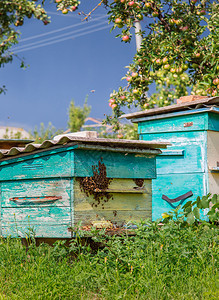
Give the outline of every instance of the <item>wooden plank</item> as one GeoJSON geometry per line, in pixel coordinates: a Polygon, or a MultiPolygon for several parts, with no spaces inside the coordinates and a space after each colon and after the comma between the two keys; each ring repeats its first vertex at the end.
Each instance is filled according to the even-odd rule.
{"type": "Polygon", "coordinates": [[[75,166],[74,164],[75,174],[74,172],[75,177],[83,177],[92,176],[93,174],[92,166],[97,165],[101,158],[106,167],[107,177],[114,178],[141,178],[150,179],[156,177],[156,163],[155,156],[152,155],[150,156],[138,154],[126,153],[115,153],[104,151],[90,151],[92,150],[85,151],[79,150],[75,150],[75,166]]]}
{"type": "Polygon", "coordinates": [[[212,131],[208,131],[207,134],[207,159],[208,167],[211,171],[211,169],[219,167],[219,132],[212,131]]]}
{"type": "MultiPolygon", "coordinates": [[[[101,199],[99,204],[92,196],[88,196],[80,189],[79,182],[76,181],[74,185],[74,195],[75,200],[74,205],[74,224],[77,224],[78,222],[82,222],[82,225],[90,225],[96,221],[111,221],[112,223],[120,226],[130,221],[139,221],[146,218],[151,218],[151,180],[144,180],[144,186],[147,190],[149,194],[134,194],[112,193],[112,197],[105,203],[106,198],[101,199]]],[[[113,179],[109,187],[115,189],[119,187],[123,189],[127,188],[130,189],[137,186],[135,182],[131,179],[113,179]]]]}
{"type": "Polygon", "coordinates": [[[63,152],[48,156],[37,158],[33,158],[28,160],[15,163],[9,165],[5,165],[0,167],[0,181],[19,179],[47,178],[52,177],[71,177],[71,163],[70,156],[69,152],[63,152]]]}
{"type": "Polygon", "coordinates": [[[177,142],[177,143],[181,143],[179,144],[183,145],[190,141],[197,142],[198,144],[198,142],[202,143],[204,141],[206,134],[204,131],[194,131],[185,132],[187,131],[183,132],[171,132],[159,133],[161,132],[153,133],[146,133],[142,132],[140,136],[141,139],[150,140],[169,141],[171,145],[167,147],[167,150],[161,150],[163,151],[161,152],[170,150],[172,145],[177,142]],[[177,137],[177,141],[176,140],[177,137]]]}
{"type": "Polygon", "coordinates": [[[196,131],[194,132],[182,132],[184,133],[177,132],[173,132],[150,134],[142,134],[140,138],[147,139],[160,139],[164,140],[168,139],[171,143],[171,144],[166,151],[174,152],[177,151],[183,151],[184,155],[170,155],[166,156],[166,154],[157,156],[157,174],[169,174],[188,173],[192,173],[207,172],[207,164],[206,160],[207,154],[207,133],[202,131],[196,131]]]}
{"type": "Polygon", "coordinates": [[[219,173],[208,173],[209,187],[209,191],[212,195],[215,194],[219,194],[219,173]]]}
{"type": "Polygon", "coordinates": [[[69,238],[72,236],[68,229],[69,227],[67,224],[55,225],[46,226],[43,224],[25,225],[20,226],[18,223],[16,226],[11,225],[9,226],[5,226],[5,224],[2,228],[2,236],[5,237],[11,236],[12,237],[17,237],[28,238],[34,235],[37,239],[39,237],[52,238],[69,238]]]}
{"type": "Polygon", "coordinates": [[[94,222],[99,221],[109,221],[113,224],[119,226],[125,225],[129,222],[139,222],[146,219],[151,219],[151,210],[139,211],[122,211],[124,210],[108,211],[103,210],[98,212],[89,210],[85,211],[75,212],[75,215],[74,226],[80,222],[82,226],[88,225],[92,225],[94,222]]]}
{"type": "Polygon", "coordinates": [[[147,193],[147,190],[146,189],[137,187],[136,189],[123,189],[125,190],[121,189],[102,189],[104,190],[96,189],[95,192],[96,192],[103,193],[101,192],[114,193],[120,193],[131,194],[129,193],[138,194],[143,194],[147,193]]]}
{"type": "Polygon", "coordinates": [[[94,211],[109,211],[114,210],[135,211],[139,211],[144,210],[147,208],[149,209],[151,205],[151,194],[150,197],[149,197],[145,195],[138,195],[138,197],[137,197],[133,195],[126,196],[128,195],[123,195],[113,194],[113,198],[112,198],[107,202],[103,202],[105,201],[101,199],[100,204],[91,197],[88,199],[84,198],[80,198],[80,200],[75,203],[74,211],[76,212],[89,211],[89,210],[94,211]]]}
{"type": "Polygon", "coordinates": [[[17,208],[12,207],[10,208],[6,207],[2,208],[1,213],[1,220],[2,226],[7,226],[11,225],[15,226],[23,224],[25,225],[44,224],[45,228],[50,225],[62,224],[66,224],[71,225],[71,216],[70,218],[71,211],[70,207],[46,207],[15,207],[17,208]]]}
{"type": "MultiPolygon", "coordinates": [[[[120,189],[118,188],[125,189],[132,189],[137,187],[136,181],[134,179],[130,179],[118,178],[117,179],[113,179],[110,183],[109,188],[112,189],[120,189]]],[[[151,192],[151,180],[144,180],[143,185],[147,191],[147,192],[151,192]]]]}
{"type": "MultiPolygon", "coordinates": [[[[209,113],[208,118],[208,130],[217,131],[218,133],[219,129],[219,114],[213,113],[209,113]]],[[[218,110],[219,112],[219,107],[218,110]]]]}
{"type": "Polygon", "coordinates": [[[180,149],[174,150],[169,149],[167,150],[163,150],[161,154],[159,155],[166,156],[184,156],[184,154],[185,150],[180,149]]]}
{"type": "MultiPolygon", "coordinates": [[[[75,213],[84,211],[88,211],[90,210],[94,212],[101,211],[114,211],[118,210],[125,211],[132,211],[151,210],[151,180],[145,180],[145,187],[149,193],[145,194],[141,194],[111,193],[112,197],[108,200],[104,197],[100,201],[100,203],[91,196],[88,197],[80,188],[79,184],[76,180],[74,187],[74,209],[75,213]]],[[[116,183],[117,179],[114,179],[112,185],[112,186],[116,186],[123,181],[124,186],[130,183],[130,187],[134,185],[132,180],[120,180],[116,183]]]]}
{"type": "Polygon", "coordinates": [[[192,131],[207,130],[208,128],[208,113],[202,113],[204,114],[191,115],[179,116],[168,118],[156,120],[153,120],[139,123],[139,128],[140,134],[145,133],[154,133],[179,132],[192,131]],[[190,126],[187,125],[190,124],[190,126]]]}
{"type": "MultiPolygon", "coordinates": [[[[219,132],[212,131],[208,131],[207,134],[207,161],[208,167],[210,171],[214,168],[218,168],[219,166],[219,132]]],[[[215,193],[218,194],[219,192],[219,173],[214,172],[210,172],[208,173],[209,185],[209,192],[213,194],[215,193]]]]}
{"type": "Polygon", "coordinates": [[[206,173],[192,173],[190,174],[174,174],[172,175],[168,174],[158,175],[157,179],[152,181],[152,220],[157,220],[155,219],[161,218],[162,213],[168,212],[178,205],[180,204],[180,202],[173,205],[162,199],[162,195],[165,195],[170,198],[175,198],[186,193],[191,190],[193,192],[193,196],[185,200],[182,204],[183,205],[188,201],[195,201],[198,196],[207,195],[206,177],[206,173]]]}
{"type": "Polygon", "coordinates": [[[112,181],[110,183],[109,187],[106,191],[110,193],[132,193],[136,194],[141,193],[151,194],[151,180],[143,180],[143,184],[141,188],[137,185],[135,180],[131,179],[117,178],[119,179],[112,179],[112,181]]]}
{"type": "Polygon", "coordinates": [[[64,179],[58,179],[54,180],[50,179],[39,180],[11,181],[2,183],[1,192],[1,205],[3,208],[8,207],[22,207],[26,206],[29,207],[33,206],[37,207],[46,206],[55,206],[59,207],[70,206],[71,193],[70,184],[70,180],[64,179]],[[57,200],[53,201],[48,201],[43,197],[50,197],[57,197],[57,200]],[[14,198],[17,198],[17,201],[10,201],[14,198]],[[37,202],[37,199],[42,201],[37,202]]]}

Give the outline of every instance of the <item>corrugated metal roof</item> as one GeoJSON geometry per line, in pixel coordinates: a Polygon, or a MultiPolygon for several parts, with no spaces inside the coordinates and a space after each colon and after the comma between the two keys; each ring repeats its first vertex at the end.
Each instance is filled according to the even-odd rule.
{"type": "Polygon", "coordinates": [[[40,144],[34,144],[32,143],[27,145],[23,148],[19,147],[14,147],[8,150],[0,150],[0,160],[11,158],[21,155],[25,155],[39,151],[43,151],[47,150],[51,148],[64,147],[74,145],[78,145],[78,148],[92,149],[101,150],[118,151],[116,150],[127,152],[137,152],[141,151],[147,153],[150,149],[151,153],[158,154],[162,152],[158,148],[166,148],[169,143],[158,142],[154,141],[127,140],[111,139],[100,138],[92,139],[81,137],[72,137],[64,136],[57,141],[51,140],[47,140],[40,144]]]}
{"type": "Polygon", "coordinates": [[[150,116],[162,114],[179,111],[184,111],[194,109],[203,108],[201,107],[211,106],[216,105],[214,106],[219,106],[219,97],[211,97],[213,98],[209,98],[198,100],[177,104],[170,105],[168,106],[151,109],[133,113],[127,114],[122,115],[121,118],[133,119],[148,116],[150,116]]]}

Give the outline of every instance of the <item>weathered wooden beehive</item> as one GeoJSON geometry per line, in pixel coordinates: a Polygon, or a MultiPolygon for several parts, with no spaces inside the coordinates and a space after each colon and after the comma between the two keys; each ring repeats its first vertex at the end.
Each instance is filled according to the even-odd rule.
{"type": "Polygon", "coordinates": [[[157,157],[157,179],[153,181],[152,190],[152,219],[154,220],[160,217],[162,213],[176,207],[180,204],[184,204],[190,200],[195,200],[197,196],[205,195],[208,193],[219,193],[219,97],[214,97],[160,108],[152,109],[123,116],[138,124],[138,129],[141,140],[146,140],[162,142],[168,142],[172,144],[157,157]]]}
{"type": "Polygon", "coordinates": [[[81,222],[82,225],[91,225],[97,222],[110,222],[116,226],[121,226],[130,221],[139,221],[146,218],[151,218],[151,185],[152,179],[156,177],[156,155],[162,152],[158,148],[166,148],[166,143],[104,139],[91,139],[75,137],[63,137],[57,141],[46,141],[40,145],[30,144],[23,148],[14,148],[0,151],[1,231],[2,236],[27,236],[33,231],[36,237],[59,238],[71,237],[73,233],[69,229],[81,222]]]}

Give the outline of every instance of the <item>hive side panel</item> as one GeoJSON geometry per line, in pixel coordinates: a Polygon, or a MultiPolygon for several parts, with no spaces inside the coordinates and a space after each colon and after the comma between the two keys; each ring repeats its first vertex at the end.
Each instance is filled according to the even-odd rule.
{"type": "Polygon", "coordinates": [[[209,192],[213,194],[217,193],[218,195],[219,193],[219,132],[213,131],[208,131],[207,134],[207,159],[208,167],[209,187],[209,192]]]}
{"type": "Polygon", "coordinates": [[[40,157],[34,157],[34,155],[30,155],[28,159],[21,161],[18,159],[13,159],[13,163],[8,162],[8,164],[2,163],[0,167],[0,181],[12,180],[17,179],[29,179],[40,178],[63,177],[71,177],[71,165],[70,152],[66,152],[60,152],[49,155],[45,155],[40,157]]]}
{"type": "Polygon", "coordinates": [[[208,130],[215,131],[219,132],[219,113],[209,113],[208,120],[208,130]]]}
{"type": "Polygon", "coordinates": [[[1,189],[2,184],[0,181],[0,235],[3,236],[2,231],[2,215],[1,217],[2,213],[2,187],[1,189]]]}
{"type": "Polygon", "coordinates": [[[156,178],[156,161],[154,155],[148,155],[128,153],[118,153],[107,151],[95,151],[89,150],[85,151],[81,150],[75,150],[75,160],[74,165],[75,173],[75,177],[84,177],[93,175],[93,166],[98,166],[99,162],[102,162],[106,167],[107,177],[114,178],[146,178],[150,179],[152,178],[156,178]]]}
{"type": "Polygon", "coordinates": [[[206,136],[206,132],[198,131],[193,132],[173,132],[149,134],[142,134],[140,139],[147,140],[155,140],[172,143],[167,148],[167,150],[164,149],[162,154],[157,156],[157,174],[164,174],[187,173],[197,173],[206,171],[206,155],[207,147],[206,136]]]}
{"type": "Polygon", "coordinates": [[[169,118],[165,118],[152,120],[143,121],[138,123],[138,126],[139,134],[148,133],[153,133],[164,132],[162,133],[171,132],[183,132],[192,131],[207,130],[208,122],[208,117],[207,113],[203,113],[205,114],[199,114],[180,116],[173,117],[169,118]]]}
{"type": "Polygon", "coordinates": [[[75,223],[81,222],[84,225],[91,225],[98,221],[109,221],[115,225],[120,226],[131,221],[139,221],[142,219],[151,218],[152,207],[151,180],[144,180],[144,190],[139,192],[138,187],[132,179],[113,179],[109,186],[110,194],[109,192],[110,198],[108,198],[103,194],[102,198],[97,198],[93,195],[87,194],[85,192],[77,180],[75,181],[74,190],[75,197],[74,208],[75,223]]]}
{"type": "MultiPolygon", "coordinates": [[[[179,205],[184,205],[188,201],[196,201],[197,196],[201,196],[206,194],[206,173],[199,173],[195,174],[174,174],[174,176],[170,176],[169,174],[163,175],[158,175],[157,179],[152,182],[152,220],[157,220],[155,219],[161,218],[162,213],[167,212],[175,208],[179,205]],[[178,201],[172,204],[162,199],[163,194],[170,199],[174,199],[188,192],[192,190],[193,196],[186,199],[182,201],[178,201]]],[[[201,217],[204,218],[204,216],[201,217]]]]}
{"type": "Polygon", "coordinates": [[[5,237],[11,236],[12,237],[30,238],[34,236],[34,237],[39,238],[70,238],[71,236],[70,232],[69,231],[69,226],[65,224],[58,224],[54,225],[46,226],[43,224],[36,224],[32,225],[22,224],[23,225],[18,224],[16,227],[3,224],[2,229],[2,236],[5,237]]]}
{"type": "Polygon", "coordinates": [[[207,155],[208,167],[209,169],[217,167],[219,167],[219,132],[212,131],[208,131],[207,134],[207,155]]]}
{"type": "Polygon", "coordinates": [[[2,197],[1,200],[1,213],[2,229],[4,237],[8,235],[26,237],[29,227],[29,234],[32,230],[36,237],[70,237],[68,229],[71,225],[71,207],[70,203],[71,199],[71,193],[70,180],[66,179],[48,179],[44,180],[39,180],[11,181],[2,183],[1,192],[2,197]]]}

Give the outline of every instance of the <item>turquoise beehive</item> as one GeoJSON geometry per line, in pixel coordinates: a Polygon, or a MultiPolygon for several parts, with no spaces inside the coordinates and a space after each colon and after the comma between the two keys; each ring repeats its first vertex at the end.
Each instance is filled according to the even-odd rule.
{"type": "Polygon", "coordinates": [[[1,149],[0,154],[0,198],[1,208],[0,230],[2,236],[24,237],[34,233],[36,238],[69,238],[73,236],[73,228],[79,223],[84,226],[99,224],[121,227],[131,221],[138,221],[142,219],[151,218],[152,206],[152,179],[156,177],[156,155],[162,152],[157,148],[166,148],[166,144],[150,142],[107,139],[92,139],[76,137],[63,137],[56,141],[46,141],[41,144],[30,144],[24,147],[19,145],[10,149],[1,149]]]}
{"type": "Polygon", "coordinates": [[[152,182],[152,219],[155,220],[160,217],[162,213],[167,212],[171,209],[176,208],[179,204],[183,205],[190,200],[195,200],[197,196],[205,195],[209,193],[219,193],[219,97],[215,97],[173,105],[125,115],[123,116],[138,124],[138,129],[140,140],[147,140],[161,142],[168,142],[172,144],[157,157],[157,179],[152,182]]]}

